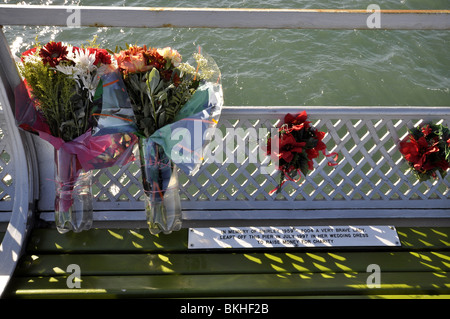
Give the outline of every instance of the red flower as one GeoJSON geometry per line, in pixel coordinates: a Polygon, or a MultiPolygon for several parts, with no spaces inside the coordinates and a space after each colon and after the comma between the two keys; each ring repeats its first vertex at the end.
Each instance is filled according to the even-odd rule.
{"type": "Polygon", "coordinates": [[[325,137],[326,133],[321,131],[315,130],[315,134],[316,138],[320,141],[325,137]]]}
{"type": "MultiPolygon", "coordinates": [[[[270,155],[271,153],[271,140],[273,139],[269,138],[268,137],[266,148],[265,146],[266,155],[270,155]]],[[[263,148],[264,150],[264,147],[263,148]]]]}
{"type": "Polygon", "coordinates": [[[303,149],[303,148],[306,144],[306,142],[297,142],[294,137],[290,134],[283,134],[281,137],[279,144],[280,148],[280,152],[279,156],[287,162],[291,162],[294,157],[294,153],[302,153],[303,149]]]}
{"type": "Polygon", "coordinates": [[[115,57],[117,61],[119,69],[120,69],[125,73],[134,73],[145,72],[151,70],[152,66],[148,65],[146,61],[147,60],[144,54],[146,49],[136,46],[131,46],[126,50],[120,51],[119,54],[115,53],[115,57]]]}
{"type": "Polygon", "coordinates": [[[173,74],[172,70],[164,70],[160,72],[160,76],[165,80],[169,82],[172,77],[172,72],[173,74]]]}
{"type": "Polygon", "coordinates": [[[322,141],[326,133],[321,131],[315,130],[315,136],[318,141],[318,142],[315,148],[316,149],[319,151],[325,150],[326,148],[325,142],[324,144],[322,141]]]}
{"type": "Polygon", "coordinates": [[[313,171],[314,167],[313,159],[317,158],[319,155],[319,153],[317,149],[313,148],[314,149],[306,149],[306,152],[309,160],[308,161],[308,169],[313,171]]]}
{"type": "Polygon", "coordinates": [[[297,125],[301,124],[305,122],[307,118],[307,114],[306,111],[304,111],[295,116],[289,113],[285,115],[284,122],[287,124],[293,125],[297,125]]]}
{"type": "Polygon", "coordinates": [[[181,82],[181,78],[179,77],[178,73],[174,72],[173,78],[173,82],[176,88],[177,87],[178,87],[181,82]]]}
{"type": "Polygon", "coordinates": [[[160,55],[155,48],[151,48],[144,52],[144,56],[148,59],[147,63],[150,65],[155,67],[160,71],[164,69],[166,64],[166,61],[163,56],[160,55]]]}
{"type": "Polygon", "coordinates": [[[289,113],[285,116],[284,120],[285,124],[287,124],[294,130],[300,130],[309,128],[310,121],[306,121],[307,117],[307,115],[306,111],[303,111],[295,116],[289,113]]]}
{"type": "Polygon", "coordinates": [[[313,149],[306,149],[306,152],[309,160],[311,160],[318,157],[319,155],[319,153],[317,149],[315,148],[311,148],[313,149]]]}
{"type": "Polygon", "coordinates": [[[442,160],[434,164],[439,167],[444,171],[445,171],[450,168],[450,163],[447,161],[443,159],[442,160]]]}
{"type": "Polygon", "coordinates": [[[172,72],[165,69],[166,65],[166,60],[157,51],[157,49],[151,48],[149,49],[145,46],[141,47],[133,46],[128,48],[128,50],[120,51],[119,54],[115,54],[115,57],[118,63],[119,68],[123,70],[125,73],[129,73],[146,72],[151,70],[155,67],[160,71],[160,75],[166,80],[171,80],[172,72]]]}
{"type": "Polygon", "coordinates": [[[407,137],[406,139],[400,142],[400,151],[408,162],[415,163],[418,161],[419,149],[419,145],[417,141],[413,138],[411,137],[407,137]]]}
{"type": "Polygon", "coordinates": [[[38,48],[34,47],[22,53],[22,56],[26,56],[31,55],[35,53],[37,49],[38,48]]]}
{"type": "Polygon", "coordinates": [[[38,48],[34,47],[22,53],[22,57],[21,59],[23,63],[23,57],[31,55],[34,55],[37,49],[38,48]]]}
{"type": "Polygon", "coordinates": [[[95,53],[96,61],[95,59],[94,65],[98,66],[100,63],[103,64],[111,64],[111,57],[107,51],[108,50],[97,48],[88,48],[89,52],[89,54],[95,53]]]}
{"type": "Polygon", "coordinates": [[[422,128],[422,133],[423,133],[425,137],[431,133],[432,131],[432,130],[429,125],[427,125],[422,128]]]}
{"type": "Polygon", "coordinates": [[[56,67],[61,61],[63,61],[67,60],[67,53],[68,55],[67,47],[62,45],[61,42],[56,43],[52,41],[48,43],[41,49],[39,54],[42,59],[44,64],[48,64],[52,67],[56,67]]]}
{"type": "Polygon", "coordinates": [[[429,145],[425,137],[421,137],[417,140],[410,136],[408,138],[400,143],[400,151],[404,156],[405,159],[413,165],[414,169],[420,172],[425,172],[434,169],[436,165],[443,167],[446,166],[439,162],[439,164],[433,163],[428,160],[428,156],[434,153],[439,152],[439,142],[429,145]]]}

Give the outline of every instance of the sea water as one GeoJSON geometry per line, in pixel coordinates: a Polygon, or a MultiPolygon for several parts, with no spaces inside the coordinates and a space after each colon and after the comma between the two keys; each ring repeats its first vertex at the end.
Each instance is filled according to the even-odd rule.
{"type": "MultiPolygon", "coordinates": [[[[31,47],[37,34],[41,44],[51,40],[68,42],[74,45],[85,44],[97,34],[100,46],[113,50],[118,46],[124,47],[125,43],[158,47],[170,46],[178,50],[187,59],[199,45],[214,58],[221,70],[225,104],[229,106],[312,106],[323,105],[374,106],[450,106],[450,31],[424,30],[292,30],[239,29],[155,28],[157,29],[90,27],[75,28],[46,26],[29,27],[19,26],[5,26],[4,31],[13,51],[21,52],[31,47]]],[[[224,1],[202,0],[189,1],[175,0],[59,0],[12,1],[0,0],[0,3],[19,4],[104,6],[203,7],[250,8],[365,9],[372,3],[383,9],[450,9],[450,2],[446,0],[384,0],[380,1],[344,0],[269,0],[228,0],[224,1]]]]}

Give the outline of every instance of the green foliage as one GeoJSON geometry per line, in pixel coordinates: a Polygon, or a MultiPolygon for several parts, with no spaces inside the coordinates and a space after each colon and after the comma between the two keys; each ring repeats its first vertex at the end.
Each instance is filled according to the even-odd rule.
{"type": "Polygon", "coordinates": [[[88,44],[87,46],[83,45],[80,46],[83,48],[89,48],[87,47],[94,48],[99,48],[99,44],[97,44],[97,42],[98,36],[96,35],[95,34],[92,40],[87,40],[88,44]]]}
{"type": "Polygon", "coordinates": [[[71,140],[82,134],[87,130],[86,125],[84,109],[84,102],[81,96],[77,95],[77,85],[75,80],[71,77],[59,72],[57,72],[41,63],[24,63],[20,69],[21,73],[26,80],[32,91],[33,98],[35,98],[39,108],[49,125],[52,135],[59,137],[67,141],[71,140]]]}
{"type": "Polygon", "coordinates": [[[199,84],[199,81],[194,81],[190,74],[185,74],[176,87],[173,80],[175,76],[179,77],[179,70],[174,70],[169,81],[165,80],[157,69],[153,68],[150,72],[142,73],[131,73],[126,76],[125,83],[131,100],[139,131],[146,137],[151,136],[155,131],[164,126],[173,122],[178,113],[184,105],[192,96],[199,84]]]}

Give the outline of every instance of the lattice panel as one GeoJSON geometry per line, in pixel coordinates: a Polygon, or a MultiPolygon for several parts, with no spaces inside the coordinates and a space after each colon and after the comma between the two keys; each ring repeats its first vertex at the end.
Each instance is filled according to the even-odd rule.
{"type": "MultiPolygon", "coordinates": [[[[214,139],[211,143],[212,154],[216,160],[222,158],[220,162],[204,163],[194,176],[186,176],[180,171],[180,188],[184,209],[202,210],[223,209],[323,209],[386,208],[449,208],[450,173],[446,178],[419,183],[409,169],[398,150],[398,142],[408,134],[408,128],[418,125],[428,119],[409,116],[385,116],[375,112],[358,115],[350,115],[340,114],[338,109],[334,114],[311,111],[309,119],[320,130],[328,133],[324,139],[328,152],[339,152],[338,166],[330,167],[325,156],[318,157],[314,165],[315,169],[297,183],[287,182],[278,194],[269,195],[270,191],[278,185],[279,173],[261,174],[260,167],[267,164],[268,160],[258,157],[259,148],[265,143],[266,136],[259,134],[259,128],[273,128],[285,113],[269,112],[265,111],[241,114],[230,112],[223,114],[218,126],[223,136],[223,140],[218,142],[214,139]],[[232,138],[231,132],[244,139],[244,147],[238,147],[237,138],[232,138]]],[[[96,198],[96,209],[105,210],[140,208],[143,194],[140,183],[140,171],[137,161],[121,168],[117,167],[96,172],[94,191],[96,198]]],[[[450,119],[432,117],[433,122],[444,122],[447,126],[450,119]]],[[[206,156],[205,162],[212,159],[206,156]]]]}
{"type": "Polygon", "coordinates": [[[10,149],[10,140],[5,121],[5,117],[3,113],[2,107],[0,104],[0,211],[9,211],[12,209],[14,194],[14,166],[13,162],[12,153],[10,149]]]}
{"type": "Polygon", "coordinates": [[[134,162],[122,167],[117,167],[117,166],[101,170],[97,170],[94,172],[93,187],[93,192],[94,196],[98,202],[134,202],[141,199],[140,198],[143,194],[141,183],[139,167],[137,161],[134,162]]]}

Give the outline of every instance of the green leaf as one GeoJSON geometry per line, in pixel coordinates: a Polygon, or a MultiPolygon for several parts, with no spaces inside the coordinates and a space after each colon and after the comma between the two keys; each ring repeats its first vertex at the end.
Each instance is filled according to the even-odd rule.
{"type": "Polygon", "coordinates": [[[308,174],[309,170],[308,162],[309,160],[305,152],[301,153],[296,153],[295,156],[294,160],[298,162],[299,167],[298,167],[304,176],[305,176],[308,174]]]}
{"type": "Polygon", "coordinates": [[[418,140],[419,138],[423,136],[423,135],[420,129],[418,128],[414,128],[410,130],[410,132],[414,139],[418,140]]]}
{"type": "Polygon", "coordinates": [[[154,67],[150,73],[148,73],[147,82],[147,86],[150,90],[151,94],[155,94],[156,92],[156,90],[160,82],[160,75],[157,69],[155,68],[154,67]]]}
{"type": "Polygon", "coordinates": [[[167,92],[163,91],[159,93],[156,96],[156,97],[161,103],[163,100],[167,100],[168,94],[167,96],[167,92]]]}
{"type": "Polygon", "coordinates": [[[306,143],[305,148],[307,149],[311,149],[316,147],[318,143],[318,139],[317,139],[314,137],[310,137],[305,141],[306,143]]]}
{"type": "Polygon", "coordinates": [[[165,124],[165,112],[162,112],[160,116],[159,117],[158,121],[158,125],[160,128],[164,126],[165,124]]]}
{"type": "Polygon", "coordinates": [[[100,99],[102,97],[103,93],[103,82],[100,78],[100,80],[96,89],[95,94],[93,98],[95,100],[100,99]]]}
{"type": "Polygon", "coordinates": [[[71,128],[71,127],[73,128],[75,127],[75,123],[73,119],[66,121],[61,123],[60,130],[63,131],[68,127],[71,128]]]}
{"type": "Polygon", "coordinates": [[[128,80],[132,89],[135,91],[139,92],[142,89],[140,79],[139,81],[139,76],[136,74],[129,74],[128,76],[128,80]]]}

